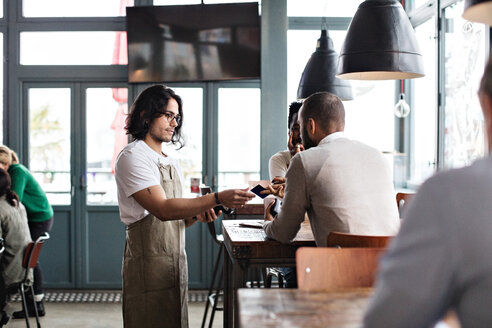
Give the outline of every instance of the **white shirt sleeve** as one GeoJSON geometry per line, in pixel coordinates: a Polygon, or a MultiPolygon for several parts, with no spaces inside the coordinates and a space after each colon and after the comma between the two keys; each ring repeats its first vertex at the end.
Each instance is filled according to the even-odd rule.
{"type": "Polygon", "coordinates": [[[278,152],[271,157],[269,161],[269,169],[270,179],[272,179],[276,177],[285,177],[288,167],[288,161],[287,163],[285,157],[282,152],[278,152]]]}
{"type": "Polygon", "coordinates": [[[160,185],[160,177],[158,167],[153,161],[143,154],[138,152],[131,152],[129,153],[123,153],[118,160],[115,171],[116,171],[115,177],[116,176],[118,187],[122,190],[124,195],[128,197],[139,191],[152,186],[160,185]]]}

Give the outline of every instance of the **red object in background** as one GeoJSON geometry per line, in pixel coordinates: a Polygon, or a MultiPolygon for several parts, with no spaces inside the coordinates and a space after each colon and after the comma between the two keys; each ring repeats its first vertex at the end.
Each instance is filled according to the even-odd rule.
{"type": "Polygon", "coordinates": [[[200,183],[200,179],[198,178],[190,178],[190,192],[193,193],[200,193],[200,186],[199,188],[200,183]]]}
{"type": "MultiPolygon", "coordinates": [[[[120,152],[128,143],[128,137],[125,130],[125,123],[128,107],[128,88],[113,88],[112,93],[113,99],[119,104],[115,114],[111,127],[115,132],[115,137],[113,153],[111,164],[112,173],[114,174],[115,164],[117,157],[120,152]]],[[[113,52],[112,64],[121,65],[127,65],[128,63],[127,40],[126,31],[118,31],[116,34],[113,52]]],[[[133,6],[133,0],[120,0],[119,14],[124,16],[127,6],[133,6]]]]}

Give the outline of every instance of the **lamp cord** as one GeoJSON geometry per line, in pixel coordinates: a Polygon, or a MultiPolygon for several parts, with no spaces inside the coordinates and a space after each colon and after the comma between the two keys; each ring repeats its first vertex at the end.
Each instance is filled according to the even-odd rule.
{"type": "Polygon", "coordinates": [[[323,15],[321,22],[321,30],[326,29],[328,32],[328,29],[327,18],[324,16],[323,15]]]}
{"type": "MultiPolygon", "coordinates": [[[[404,80],[400,80],[400,92],[401,94],[404,93],[404,80]]],[[[405,8],[405,0],[400,0],[401,2],[402,8],[403,6],[404,11],[406,11],[405,8]]]]}

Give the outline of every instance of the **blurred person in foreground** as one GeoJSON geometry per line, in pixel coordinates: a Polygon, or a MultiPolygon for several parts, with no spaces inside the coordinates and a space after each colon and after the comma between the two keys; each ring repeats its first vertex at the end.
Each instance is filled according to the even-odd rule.
{"type": "Polygon", "coordinates": [[[376,290],[365,316],[364,327],[430,327],[437,322],[450,310],[454,310],[462,327],[492,327],[492,264],[490,253],[492,246],[492,160],[490,153],[492,142],[492,64],[490,58],[482,78],[478,94],[483,113],[488,145],[489,155],[476,161],[470,166],[439,173],[427,180],[422,186],[404,211],[405,215],[401,230],[380,263],[380,273],[376,282],[376,290]]]}
{"type": "Polygon", "coordinates": [[[265,209],[265,222],[263,226],[267,236],[285,243],[292,241],[300,229],[306,211],[309,218],[317,246],[326,246],[327,237],[330,232],[341,232],[366,235],[395,235],[399,227],[399,218],[396,204],[391,172],[389,164],[380,151],[357,141],[349,139],[344,133],[345,121],[345,112],[343,104],[337,96],[327,92],[319,92],[312,95],[305,100],[298,114],[302,141],[305,150],[296,154],[292,159],[286,175],[285,192],[280,212],[274,217],[269,213],[272,204],[265,209]]]}
{"type": "MultiPolygon", "coordinates": [[[[271,192],[276,194],[279,199],[283,198],[283,194],[282,194],[285,182],[285,176],[292,158],[297,153],[304,150],[300,136],[300,129],[298,121],[298,112],[303,103],[299,101],[294,101],[289,105],[288,122],[288,139],[287,150],[279,151],[270,158],[269,163],[269,169],[270,179],[273,184],[268,186],[271,192]],[[273,191],[274,188],[281,188],[282,190],[273,191]]],[[[278,267],[284,278],[286,288],[297,288],[297,281],[295,267],[278,267]]]]}
{"type": "MultiPolygon", "coordinates": [[[[17,195],[20,201],[25,207],[27,214],[28,225],[32,240],[36,240],[47,232],[50,232],[53,225],[54,217],[54,213],[45,192],[27,167],[19,163],[18,155],[6,146],[0,146],[0,168],[6,169],[11,179],[12,189],[17,195]]],[[[44,293],[42,272],[39,261],[34,269],[34,278],[33,287],[35,295],[27,294],[27,297],[34,297],[37,310],[39,316],[45,316],[45,308],[43,303],[44,293]]],[[[13,318],[18,319],[25,318],[24,310],[20,310],[13,313],[13,318]]],[[[28,316],[35,316],[35,311],[33,307],[33,302],[28,301],[28,316]]]]}
{"type": "Polygon", "coordinates": [[[31,241],[29,229],[27,222],[27,216],[25,208],[20,202],[18,196],[11,189],[11,182],[10,177],[6,171],[0,168],[0,235],[4,241],[4,252],[0,254],[0,328],[8,322],[9,317],[5,311],[5,307],[7,303],[8,287],[23,280],[25,272],[22,266],[22,262],[26,246],[31,241]]]}
{"type": "Polygon", "coordinates": [[[181,198],[184,185],[183,174],[177,160],[170,157],[162,149],[163,144],[182,146],[181,131],[183,120],[183,107],[181,98],[171,89],[161,85],[154,85],[142,91],[132,105],[126,123],[126,131],[135,139],[122,150],[117,159],[115,172],[121,221],[126,225],[126,240],[122,270],[123,284],[123,319],[125,328],[188,327],[187,295],[188,281],[187,260],[185,250],[185,228],[193,225],[196,221],[213,222],[221,212],[215,213],[213,208],[221,204],[230,208],[242,206],[256,196],[244,189],[230,189],[195,198],[181,198]]]}

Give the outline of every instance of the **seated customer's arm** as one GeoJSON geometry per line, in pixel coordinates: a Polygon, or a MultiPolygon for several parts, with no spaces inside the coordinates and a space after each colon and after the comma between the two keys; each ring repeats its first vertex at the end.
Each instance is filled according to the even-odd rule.
{"type": "MultiPolygon", "coordinates": [[[[285,193],[280,212],[273,221],[265,221],[263,227],[267,236],[273,239],[286,243],[292,241],[300,229],[301,224],[304,220],[305,212],[310,205],[304,169],[301,158],[299,156],[292,159],[291,163],[286,175],[285,193]]],[[[267,212],[265,218],[267,220],[271,218],[267,212]]]]}
{"type": "Polygon", "coordinates": [[[399,234],[394,239],[387,254],[380,261],[380,273],[376,282],[376,290],[364,319],[364,327],[430,327],[443,316],[449,306],[452,299],[453,264],[456,260],[453,249],[449,242],[453,237],[449,236],[446,227],[446,219],[442,214],[442,206],[448,206],[435,201],[437,195],[443,191],[425,184],[409,205],[407,213],[399,234]]]}

